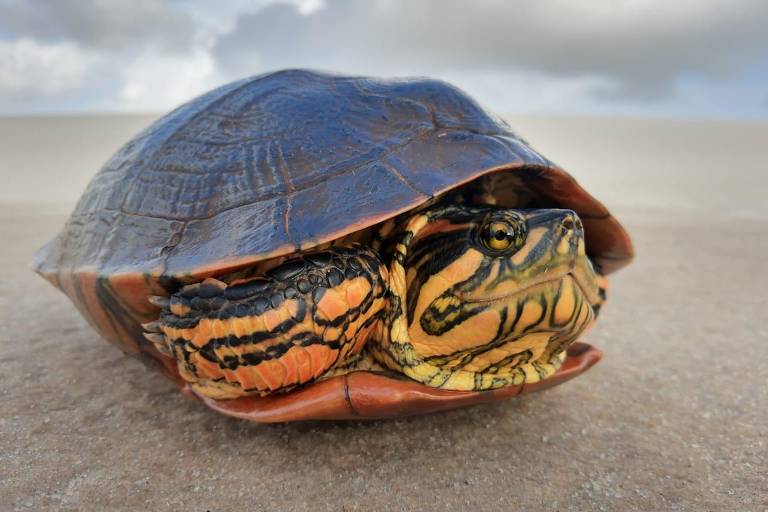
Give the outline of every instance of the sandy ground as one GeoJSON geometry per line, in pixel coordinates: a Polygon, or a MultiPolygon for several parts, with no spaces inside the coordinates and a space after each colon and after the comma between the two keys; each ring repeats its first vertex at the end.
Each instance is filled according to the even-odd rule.
{"type": "MultiPolygon", "coordinates": [[[[30,197],[14,196],[17,204],[0,209],[0,510],[500,510],[768,510],[768,338],[765,263],[768,252],[768,221],[765,216],[765,155],[766,125],[647,122],[526,120],[520,130],[548,154],[554,155],[621,214],[636,242],[639,258],[612,280],[611,299],[589,340],[606,351],[606,359],[587,374],[558,388],[506,402],[406,420],[364,423],[314,423],[262,426],[222,417],[180,396],[170,383],[99,339],[63,296],[26,267],[33,250],[58,230],[65,218],[50,207],[19,206],[30,197]]],[[[112,141],[138,124],[132,117],[105,143],[71,138],[52,129],[49,157],[30,156],[48,167],[66,169],[110,153],[112,141]]],[[[33,170],[18,146],[27,139],[18,134],[18,143],[0,154],[0,177],[11,182],[10,164],[33,170]]],[[[83,178],[62,172],[61,187],[68,191],[83,178]]],[[[72,200],[56,190],[47,192],[46,201],[72,200]]],[[[32,182],[43,179],[30,171],[32,182]]]]}

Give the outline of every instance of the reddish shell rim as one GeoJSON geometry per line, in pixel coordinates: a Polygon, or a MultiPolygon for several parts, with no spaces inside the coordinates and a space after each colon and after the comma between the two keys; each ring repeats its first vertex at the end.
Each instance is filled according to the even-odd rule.
{"type": "Polygon", "coordinates": [[[442,411],[517,396],[550,388],[572,379],[586,371],[600,361],[603,355],[602,351],[586,343],[576,342],[568,350],[568,357],[558,372],[550,378],[535,383],[510,386],[495,390],[480,392],[435,389],[408,379],[390,374],[362,371],[336,377],[284,394],[265,397],[246,397],[230,400],[217,400],[197,394],[186,384],[183,389],[184,394],[199,400],[212,409],[225,415],[259,423],[274,423],[313,420],[370,420],[403,417],[442,411]]]}

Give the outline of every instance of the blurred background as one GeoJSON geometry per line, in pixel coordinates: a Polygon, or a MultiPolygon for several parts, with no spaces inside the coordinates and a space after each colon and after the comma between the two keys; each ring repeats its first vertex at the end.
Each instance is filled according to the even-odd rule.
{"type": "MultiPolygon", "coordinates": [[[[718,170],[733,164],[732,154],[754,151],[765,137],[764,120],[768,119],[768,3],[761,0],[601,1],[542,0],[538,2],[437,0],[235,0],[211,2],[200,0],[0,0],[0,186],[0,203],[42,202],[68,209],[103,161],[135,132],[162,113],[211,88],[242,77],[287,67],[305,67],[351,74],[438,77],[454,83],[503,116],[546,155],[583,178],[591,191],[611,193],[619,174],[623,189],[616,206],[663,206],[690,209],[704,197],[710,204],[742,212],[761,210],[761,194],[746,186],[740,205],[722,195],[732,187],[732,174],[727,178],[718,170]],[[673,163],[658,152],[669,149],[683,160],[673,163]],[[706,188],[697,180],[704,171],[712,175],[706,188]],[[648,187],[664,176],[665,186],[648,187]],[[660,119],[677,121],[660,124],[651,121],[660,119]],[[634,120],[619,125],[615,118],[634,120]]],[[[748,182],[752,171],[735,167],[728,171],[748,182]]],[[[766,168],[766,158],[756,154],[754,164],[766,168]]]]}
{"type": "Polygon", "coordinates": [[[0,15],[0,112],[13,115],[96,112],[162,112],[215,86],[245,76],[287,67],[311,67],[355,74],[392,75],[429,75],[452,81],[500,112],[569,115],[619,115],[699,118],[764,119],[768,114],[768,30],[768,3],[760,0],[709,1],[705,0],[646,0],[609,2],[589,0],[546,0],[537,2],[437,0],[292,0],[138,0],[127,2],[97,0],[1,0],[0,15]]]}
{"type": "Polygon", "coordinates": [[[513,503],[521,510],[768,510],[768,337],[765,263],[768,241],[768,0],[216,0],[0,0],[0,510],[501,510],[513,503]],[[290,67],[382,76],[431,76],[453,82],[502,117],[533,146],[572,174],[626,225],[637,247],[637,261],[612,277],[608,303],[588,341],[606,350],[605,361],[566,386],[503,403],[393,422],[259,426],[221,417],[183,398],[170,383],[102,341],[66,299],[28,269],[33,251],[58,232],[90,178],[123,143],[165,112],[211,88],[242,77],[290,67]]]}

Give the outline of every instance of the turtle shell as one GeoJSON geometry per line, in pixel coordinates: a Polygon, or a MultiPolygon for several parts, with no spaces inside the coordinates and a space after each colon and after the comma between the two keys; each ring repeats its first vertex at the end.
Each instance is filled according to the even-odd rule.
{"type": "Polygon", "coordinates": [[[148,355],[162,363],[173,377],[176,369],[143,338],[140,323],[153,319],[158,310],[146,300],[150,295],[173,293],[180,283],[222,273],[260,261],[308,249],[381,222],[425,204],[433,198],[486,175],[509,175],[546,205],[575,209],[585,225],[588,253],[607,274],[630,261],[633,252],[629,238],[616,219],[569,176],[515,135],[503,121],[487,112],[460,90],[443,82],[425,79],[384,80],[330,75],[300,70],[289,70],[248,78],[220,87],[177,108],[137,135],[112,157],[90,183],[60,234],[36,253],[34,268],[63,291],[101,334],[127,352],[148,355]]]}

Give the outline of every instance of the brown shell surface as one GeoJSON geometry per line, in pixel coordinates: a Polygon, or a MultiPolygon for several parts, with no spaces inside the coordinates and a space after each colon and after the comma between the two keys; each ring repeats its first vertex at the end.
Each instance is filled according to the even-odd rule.
{"type": "Polygon", "coordinates": [[[572,178],[513,134],[505,123],[484,110],[458,89],[437,80],[382,80],[290,70],[245,79],[216,89],[183,105],[154,123],[121,148],[91,181],[60,234],[38,251],[33,262],[35,269],[70,298],[84,316],[106,338],[128,353],[148,355],[176,379],[175,368],[143,338],[140,322],[153,321],[159,311],[146,300],[151,295],[168,295],[182,282],[195,281],[271,258],[310,248],[376,224],[426,203],[430,199],[485,175],[513,174],[548,205],[574,209],[582,218],[587,234],[587,251],[605,272],[612,272],[632,260],[631,240],[616,219],[572,178]]]}

